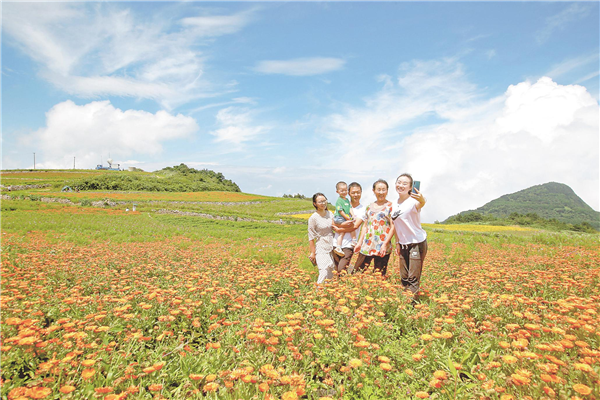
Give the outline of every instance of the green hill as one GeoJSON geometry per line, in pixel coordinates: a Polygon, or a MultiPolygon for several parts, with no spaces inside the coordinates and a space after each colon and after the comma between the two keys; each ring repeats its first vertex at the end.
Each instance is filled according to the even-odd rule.
{"type": "Polygon", "coordinates": [[[587,204],[567,185],[554,182],[534,186],[515,193],[504,195],[474,210],[465,211],[449,218],[445,222],[468,222],[460,220],[471,214],[479,214],[484,217],[506,218],[516,214],[535,214],[543,219],[554,220],[567,224],[578,225],[585,223],[600,231],[600,212],[595,211],[587,204]]]}
{"type": "Polygon", "coordinates": [[[182,192],[222,191],[237,192],[241,191],[237,184],[225,178],[222,173],[204,169],[199,171],[184,164],[178,166],[170,167],[151,173],[144,172],[108,171],[101,174],[95,174],[58,183],[58,185],[65,184],[83,191],[113,190],[124,191],[149,191],[182,192]]]}

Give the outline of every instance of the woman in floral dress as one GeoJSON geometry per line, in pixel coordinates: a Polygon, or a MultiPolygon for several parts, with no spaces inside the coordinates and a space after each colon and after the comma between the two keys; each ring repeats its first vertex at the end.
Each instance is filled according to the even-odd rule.
{"type": "Polygon", "coordinates": [[[376,197],[376,201],[370,204],[367,208],[365,212],[367,218],[366,222],[363,226],[360,237],[354,251],[358,256],[355,265],[354,271],[364,271],[370,264],[372,260],[374,264],[374,270],[380,272],[382,276],[386,275],[389,259],[392,249],[391,240],[394,235],[395,229],[391,219],[392,203],[386,199],[389,187],[385,180],[380,179],[373,184],[373,190],[376,197]]]}

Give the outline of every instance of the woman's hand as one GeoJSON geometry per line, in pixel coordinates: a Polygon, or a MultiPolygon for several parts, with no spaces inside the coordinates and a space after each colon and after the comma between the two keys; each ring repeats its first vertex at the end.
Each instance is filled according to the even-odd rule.
{"type": "Polygon", "coordinates": [[[425,197],[423,195],[418,189],[414,188],[414,189],[416,192],[417,193],[410,192],[410,196],[419,202],[419,208],[421,208],[425,205],[426,201],[425,197]]]}
{"type": "Polygon", "coordinates": [[[315,252],[311,252],[308,256],[309,259],[314,263],[316,263],[316,256],[315,252]]]}
{"type": "Polygon", "coordinates": [[[360,251],[361,247],[360,241],[354,248],[354,253],[358,253],[360,251]]]}

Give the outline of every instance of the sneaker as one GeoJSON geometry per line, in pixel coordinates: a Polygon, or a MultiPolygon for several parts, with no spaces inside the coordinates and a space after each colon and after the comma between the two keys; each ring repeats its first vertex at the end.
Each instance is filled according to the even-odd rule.
{"type": "Polygon", "coordinates": [[[334,253],[338,255],[343,257],[344,255],[345,257],[345,254],[342,249],[338,246],[336,246],[333,251],[334,251],[334,253]]]}

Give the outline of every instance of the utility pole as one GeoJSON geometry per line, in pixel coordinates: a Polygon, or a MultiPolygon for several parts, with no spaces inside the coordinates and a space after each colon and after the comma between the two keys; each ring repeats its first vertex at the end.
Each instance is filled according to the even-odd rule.
{"type": "Polygon", "coordinates": [[[33,153],[34,159],[34,170],[36,168],[35,165],[36,165],[35,158],[35,152],[33,153]]]}
{"type": "Polygon", "coordinates": [[[73,168],[75,171],[75,158],[74,156],[74,161],[73,168]]]}

